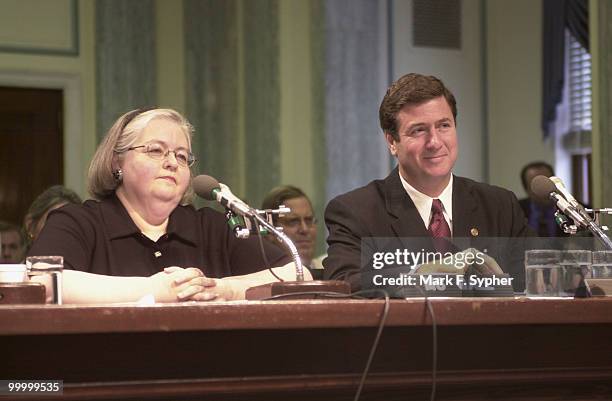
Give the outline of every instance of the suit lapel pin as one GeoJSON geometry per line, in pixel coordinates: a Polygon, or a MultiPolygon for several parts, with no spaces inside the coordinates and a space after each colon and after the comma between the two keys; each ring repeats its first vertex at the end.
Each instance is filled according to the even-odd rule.
{"type": "Polygon", "coordinates": [[[472,229],[471,227],[470,233],[473,237],[477,237],[479,234],[479,230],[477,228],[473,227],[472,229]]]}

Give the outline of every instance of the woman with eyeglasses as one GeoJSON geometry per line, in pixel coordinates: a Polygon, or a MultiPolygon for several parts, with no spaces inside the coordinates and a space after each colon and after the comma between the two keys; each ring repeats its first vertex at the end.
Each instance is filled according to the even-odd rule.
{"type": "MultiPolygon", "coordinates": [[[[133,110],[121,116],[110,129],[95,153],[88,173],[88,189],[93,198],[80,205],[68,205],[50,214],[47,223],[28,255],[60,255],[64,257],[64,280],[66,301],[70,302],[70,288],[77,288],[74,301],[112,301],[138,298],[151,287],[158,301],[232,299],[243,299],[246,288],[277,280],[265,267],[257,239],[238,240],[230,231],[223,214],[208,208],[197,210],[190,204],[193,194],[191,187],[191,167],[195,161],[191,148],[192,127],[182,115],[171,109],[133,110]],[[92,284],[97,282],[117,284],[112,293],[85,294],[78,283],[92,284]],[[101,279],[80,272],[109,276],[129,276],[130,280],[142,283],[133,294],[125,294],[123,287],[127,281],[108,277],[101,279]]],[[[295,280],[295,273],[288,257],[276,247],[266,244],[266,256],[272,266],[282,266],[274,271],[284,279],[295,280]]]]}

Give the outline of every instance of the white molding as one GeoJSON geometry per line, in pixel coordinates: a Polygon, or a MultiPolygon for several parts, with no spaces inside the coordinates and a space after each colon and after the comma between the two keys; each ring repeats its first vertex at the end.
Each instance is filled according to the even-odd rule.
{"type": "Polygon", "coordinates": [[[83,159],[84,155],[83,148],[83,139],[81,133],[81,127],[83,127],[82,90],[81,80],[78,74],[54,73],[35,71],[16,71],[0,69],[0,86],[47,89],[61,89],[63,93],[63,113],[64,127],[63,137],[64,163],[64,185],[82,195],[86,192],[84,187],[86,166],[87,161],[83,159]]]}
{"type": "MultiPolygon", "coordinates": [[[[53,45],[49,43],[45,44],[27,41],[24,42],[24,38],[19,36],[19,32],[2,32],[0,43],[0,52],[7,53],[15,53],[41,55],[70,56],[79,56],[79,5],[77,0],[69,0],[65,4],[68,21],[69,26],[66,39],[66,43],[53,45]],[[10,41],[10,34],[18,33],[14,42],[10,41]]],[[[23,12],[21,24],[27,26],[35,26],[39,21],[32,14],[27,12],[28,7],[32,4],[20,4],[21,10],[23,12]]],[[[53,7],[58,10],[63,4],[57,0],[53,7]]],[[[35,13],[39,18],[46,19],[41,14],[35,13]]],[[[61,21],[54,21],[59,23],[61,27],[61,21]]],[[[44,38],[48,40],[52,38],[44,38]]],[[[60,38],[59,42],[63,42],[60,38]]],[[[46,20],[49,21],[48,16],[46,20]]]]}

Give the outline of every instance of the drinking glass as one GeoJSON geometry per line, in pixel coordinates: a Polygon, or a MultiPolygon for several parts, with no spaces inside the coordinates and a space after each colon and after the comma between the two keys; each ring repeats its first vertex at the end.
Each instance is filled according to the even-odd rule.
{"type": "Polygon", "coordinates": [[[608,250],[601,251],[592,251],[592,263],[591,270],[593,278],[612,278],[612,251],[608,250]]]}
{"type": "Polygon", "coordinates": [[[47,303],[62,305],[62,286],[63,256],[32,256],[25,259],[29,277],[36,276],[40,277],[40,281],[44,284],[47,290],[47,303]]]}
{"type": "Polygon", "coordinates": [[[592,251],[588,250],[566,250],[561,253],[559,296],[573,296],[586,293],[584,278],[591,278],[592,251]]]}
{"type": "Polygon", "coordinates": [[[527,250],[525,256],[526,295],[530,296],[539,296],[543,297],[550,296],[559,296],[559,275],[561,256],[561,251],[557,250],[527,250]]]}

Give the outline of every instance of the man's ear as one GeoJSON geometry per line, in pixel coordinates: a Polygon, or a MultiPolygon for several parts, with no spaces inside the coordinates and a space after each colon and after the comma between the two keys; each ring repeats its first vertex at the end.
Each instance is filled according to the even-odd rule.
{"type": "Polygon", "coordinates": [[[387,144],[389,150],[392,156],[397,156],[397,141],[396,141],[391,133],[387,131],[385,131],[385,137],[387,144]]]}

